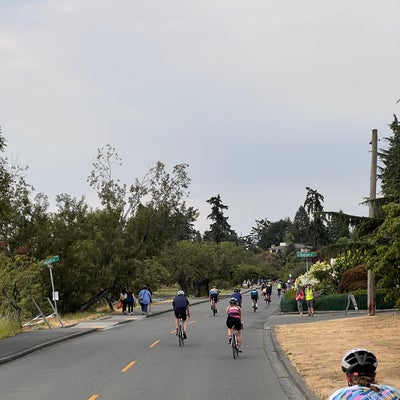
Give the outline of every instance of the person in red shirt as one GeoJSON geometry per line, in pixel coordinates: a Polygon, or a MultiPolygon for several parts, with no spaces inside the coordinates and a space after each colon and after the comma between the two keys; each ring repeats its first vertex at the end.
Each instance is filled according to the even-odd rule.
{"type": "Polygon", "coordinates": [[[305,299],[305,295],[303,290],[299,284],[297,288],[296,295],[297,307],[300,314],[301,317],[303,314],[303,304],[305,299]]]}

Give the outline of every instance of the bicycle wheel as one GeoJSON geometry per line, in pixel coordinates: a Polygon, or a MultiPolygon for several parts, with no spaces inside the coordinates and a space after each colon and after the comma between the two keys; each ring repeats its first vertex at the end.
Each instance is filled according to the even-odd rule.
{"type": "Polygon", "coordinates": [[[257,309],[257,303],[255,302],[253,302],[253,309],[255,313],[257,309]]]}
{"type": "Polygon", "coordinates": [[[231,345],[232,345],[233,358],[236,359],[238,357],[239,353],[238,345],[237,341],[237,337],[235,331],[233,331],[232,334],[232,341],[231,345]]]}
{"type": "Polygon", "coordinates": [[[216,309],[215,302],[213,302],[212,307],[213,316],[215,316],[216,312],[216,309]]]}
{"type": "Polygon", "coordinates": [[[183,344],[184,346],[184,342],[183,331],[182,322],[179,323],[178,334],[178,341],[180,348],[183,344]]]}

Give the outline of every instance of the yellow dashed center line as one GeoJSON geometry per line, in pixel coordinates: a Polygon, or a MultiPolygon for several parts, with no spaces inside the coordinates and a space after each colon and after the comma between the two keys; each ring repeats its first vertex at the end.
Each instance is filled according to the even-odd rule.
{"type": "Polygon", "coordinates": [[[134,360],[132,361],[125,366],[121,371],[122,372],[127,372],[130,368],[136,364],[137,360],[134,360]]]}
{"type": "Polygon", "coordinates": [[[152,348],[156,346],[160,341],[161,340],[157,340],[153,342],[149,347],[152,348]]]}
{"type": "Polygon", "coordinates": [[[94,394],[87,400],[94,400],[98,398],[99,396],[99,394],[94,394]]]}

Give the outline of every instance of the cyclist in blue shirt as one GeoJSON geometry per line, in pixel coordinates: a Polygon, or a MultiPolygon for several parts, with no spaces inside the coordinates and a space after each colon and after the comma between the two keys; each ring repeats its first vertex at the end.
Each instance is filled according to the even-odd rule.
{"type": "Polygon", "coordinates": [[[180,290],[177,293],[177,294],[172,303],[174,312],[175,320],[175,325],[177,334],[178,334],[179,320],[181,317],[183,321],[183,328],[184,332],[183,335],[184,339],[187,339],[186,328],[187,330],[187,317],[190,318],[190,314],[189,301],[185,295],[184,291],[180,290]]]}
{"type": "Polygon", "coordinates": [[[256,310],[258,308],[257,304],[259,296],[257,289],[255,287],[251,290],[250,295],[252,302],[252,303],[253,308],[255,303],[256,310]]]}
{"type": "Polygon", "coordinates": [[[240,308],[242,304],[242,296],[239,289],[235,288],[234,291],[235,292],[231,294],[231,298],[233,298],[237,300],[237,304],[240,308]]]}

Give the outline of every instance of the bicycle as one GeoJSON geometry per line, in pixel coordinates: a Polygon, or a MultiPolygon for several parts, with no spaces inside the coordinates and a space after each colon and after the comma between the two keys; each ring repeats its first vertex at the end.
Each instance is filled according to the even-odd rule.
{"type": "Polygon", "coordinates": [[[266,304],[268,307],[271,303],[271,295],[269,294],[268,293],[265,297],[266,304]]]}
{"type": "Polygon", "coordinates": [[[213,315],[214,317],[217,312],[215,301],[215,299],[212,299],[211,302],[211,308],[213,315]]]}
{"type": "Polygon", "coordinates": [[[257,300],[255,299],[253,299],[253,303],[252,306],[255,313],[257,309],[258,308],[257,305],[257,300]]]}
{"type": "Polygon", "coordinates": [[[234,360],[235,359],[239,357],[239,350],[237,338],[236,330],[233,326],[232,332],[231,343],[232,351],[234,360]]]}
{"type": "Polygon", "coordinates": [[[178,331],[177,332],[179,347],[183,346],[184,344],[184,335],[183,324],[183,320],[181,316],[179,319],[178,331]]]}

